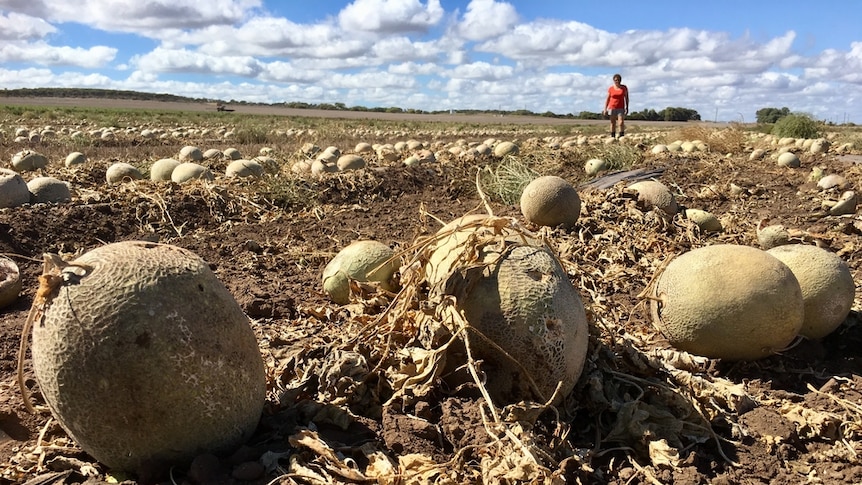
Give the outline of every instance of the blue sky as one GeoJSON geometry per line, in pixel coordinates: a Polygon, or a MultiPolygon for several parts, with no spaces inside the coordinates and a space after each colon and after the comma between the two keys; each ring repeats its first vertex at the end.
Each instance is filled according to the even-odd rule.
{"type": "Polygon", "coordinates": [[[798,1],[592,1],[396,0],[310,1],[218,0],[0,0],[0,88],[45,87],[84,87],[147,91],[187,96],[275,103],[288,101],[427,109],[528,109],[535,112],[573,113],[599,111],[612,75],[619,72],[630,89],[632,111],[678,106],[697,110],[705,120],[752,121],[760,107],[785,107],[829,121],[862,123],[862,30],[855,26],[862,13],[859,0],[798,1]]]}

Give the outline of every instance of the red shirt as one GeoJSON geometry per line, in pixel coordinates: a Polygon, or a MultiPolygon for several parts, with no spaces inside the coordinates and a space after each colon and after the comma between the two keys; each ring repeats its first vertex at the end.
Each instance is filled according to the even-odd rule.
{"type": "Polygon", "coordinates": [[[627,88],[625,85],[621,85],[618,89],[614,84],[608,90],[609,101],[607,108],[608,110],[615,109],[626,109],[626,104],[627,88]]]}

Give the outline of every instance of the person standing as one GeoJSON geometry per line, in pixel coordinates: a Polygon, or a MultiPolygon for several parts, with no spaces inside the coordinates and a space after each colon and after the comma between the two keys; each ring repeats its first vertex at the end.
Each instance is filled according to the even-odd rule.
{"type": "Polygon", "coordinates": [[[619,123],[620,137],[625,136],[625,127],[624,120],[629,111],[629,93],[626,85],[621,84],[621,74],[614,74],[613,79],[613,85],[608,88],[608,93],[603,108],[602,115],[608,114],[610,118],[611,137],[616,139],[616,131],[617,123],[619,123]]]}

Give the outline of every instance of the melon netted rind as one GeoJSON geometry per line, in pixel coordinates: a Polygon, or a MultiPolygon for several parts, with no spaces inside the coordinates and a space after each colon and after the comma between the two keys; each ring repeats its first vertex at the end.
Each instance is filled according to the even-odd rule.
{"type": "Polygon", "coordinates": [[[437,234],[443,234],[462,227],[436,244],[426,266],[426,276],[433,295],[455,295],[457,306],[471,327],[490,339],[496,346],[479,336],[470,337],[474,357],[483,361],[487,378],[485,385],[491,396],[501,403],[511,403],[526,399],[548,400],[561,382],[555,403],[559,402],[572,391],[581,374],[587,352],[589,329],[581,297],[553,252],[539,241],[505,229],[498,231],[487,225],[476,226],[488,216],[472,215],[453,221],[437,234]],[[465,261],[463,257],[474,236],[483,240],[478,247],[478,261],[465,261]],[[539,396],[533,391],[524,371],[528,373],[538,389],[539,396]],[[511,360],[498,350],[497,345],[510,355],[511,360]]]}
{"type": "Polygon", "coordinates": [[[65,159],[64,164],[67,168],[69,168],[86,163],[87,160],[86,155],[80,152],[70,152],[65,159]]]}
{"type": "Polygon", "coordinates": [[[379,241],[367,240],[359,240],[351,243],[340,251],[326,266],[323,271],[322,280],[324,291],[331,300],[338,304],[348,304],[350,295],[349,280],[354,280],[364,282],[379,282],[380,287],[388,291],[395,291],[395,286],[392,280],[393,276],[400,266],[400,261],[392,256],[396,255],[393,249],[379,241]]]}
{"type": "Polygon", "coordinates": [[[805,315],[800,334],[810,339],[820,339],[831,333],[841,325],[849,314],[854,302],[855,286],[848,264],[836,254],[814,245],[792,244],[769,248],[768,253],[777,258],[789,267],[799,281],[805,306],[805,315]]]}
{"type": "Polygon", "coordinates": [[[765,251],[750,246],[719,244],[692,250],[673,259],[658,277],[651,305],[653,323],[675,348],[701,356],[731,360],[754,360],[769,356],[789,345],[797,335],[803,323],[804,307],[800,285],[788,266],[765,251]]]}
{"type": "Polygon", "coordinates": [[[100,462],[113,469],[132,471],[154,464],[184,462],[203,452],[228,452],[250,437],[258,422],[265,402],[266,382],[264,367],[255,337],[241,308],[203,260],[188,250],[169,245],[132,241],[106,245],[84,254],[67,269],[68,279],[45,306],[43,322],[34,325],[32,347],[34,370],[43,395],[56,419],[78,444],[100,462]]]}
{"type": "Polygon", "coordinates": [[[568,228],[572,227],[580,216],[581,201],[575,187],[566,180],[557,176],[550,175],[548,176],[541,176],[533,180],[523,189],[520,199],[521,212],[528,221],[538,225],[551,227],[562,226],[568,228]]]}

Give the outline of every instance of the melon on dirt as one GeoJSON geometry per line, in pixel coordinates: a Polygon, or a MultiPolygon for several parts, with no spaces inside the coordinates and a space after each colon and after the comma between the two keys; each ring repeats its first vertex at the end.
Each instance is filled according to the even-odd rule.
{"type": "Polygon", "coordinates": [[[791,270],[777,258],[762,250],[748,246],[729,244],[718,244],[694,249],[675,257],[657,277],[650,300],[653,323],[675,348],[701,356],[731,360],[757,360],[774,354],[790,345],[802,327],[804,311],[802,292],[799,283],[791,270]]]}
{"type": "Polygon", "coordinates": [[[588,324],[582,300],[554,252],[540,241],[508,226],[505,219],[473,214],[451,221],[437,232],[437,240],[431,247],[425,270],[431,298],[454,297],[456,307],[464,315],[468,328],[470,345],[475,358],[482,360],[487,379],[485,386],[495,402],[506,404],[528,399],[544,402],[552,399],[557,404],[572,391],[582,371],[587,352],[588,338],[588,324]]]}
{"type": "Polygon", "coordinates": [[[47,255],[45,272],[56,285],[39,289],[46,295],[42,320],[32,325],[32,363],[41,392],[55,418],[81,447],[108,468],[134,472],[154,464],[174,464],[188,461],[202,452],[228,452],[248,439],[257,426],[265,402],[266,376],[257,341],[244,312],[205,262],[192,252],[176,246],[129,240],[92,249],[70,263],[47,255]]]}

